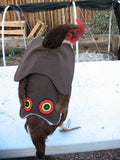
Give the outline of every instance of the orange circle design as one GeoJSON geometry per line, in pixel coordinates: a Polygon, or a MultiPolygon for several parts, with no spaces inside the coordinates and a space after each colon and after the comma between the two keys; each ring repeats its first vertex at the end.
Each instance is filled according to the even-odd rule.
{"type": "Polygon", "coordinates": [[[24,108],[24,110],[28,112],[29,111],[32,109],[32,101],[28,96],[26,99],[26,104],[24,108]]]}
{"type": "Polygon", "coordinates": [[[50,100],[45,100],[41,102],[39,106],[39,109],[41,113],[45,114],[49,114],[53,111],[54,105],[52,101],[50,100]]]}

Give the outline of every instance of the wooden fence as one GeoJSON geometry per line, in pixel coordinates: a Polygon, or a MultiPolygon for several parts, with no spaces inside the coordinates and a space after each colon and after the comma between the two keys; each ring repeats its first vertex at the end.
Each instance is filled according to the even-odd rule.
{"type": "MultiPolygon", "coordinates": [[[[67,7],[69,8],[55,10],[53,11],[43,11],[32,13],[24,13],[24,16],[22,13],[20,14],[21,20],[23,20],[27,21],[31,29],[34,27],[38,20],[40,20],[45,23],[48,27],[49,30],[50,28],[60,24],[69,23],[71,22],[72,11],[72,7],[67,7]]],[[[9,4],[20,5],[20,4],[31,3],[47,2],[48,0],[5,0],[0,0],[0,6],[5,6],[9,4]]],[[[83,16],[88,23],[94,15],[95,13],[95,11],[86,10],[78,8],[77,9],[77,16],[82,18],[83,20],[83,16]]],[[[8,11],[6,15],[6,21],[16,21],[18,20],[15,12],[13,11],[8,11]]],[[[2,21],[3,12],[2,14],[1,12],[0,17],[0,21],[2,21]]],[[[62,0],[49,0],[50,1],[50,2],[55,1],[64,1],[62,0]]],[[[29,33],[29,28],[27,32],[29,33]]],[[[69,1],[71,0],[67,0],[65,1],[69,1]]]]}

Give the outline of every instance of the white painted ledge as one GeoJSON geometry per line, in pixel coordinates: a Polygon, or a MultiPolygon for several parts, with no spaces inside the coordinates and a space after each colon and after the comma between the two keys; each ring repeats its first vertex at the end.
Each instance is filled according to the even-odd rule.
{"type": "MultiPolygon", "coordinates": [[[[46,154],[56,154],[63,153],[80,152],[107,149],[120,148],[120,61],[110,61],[108,62],[88,62],[76,63],[75,68],[75,72],[74,76],[72,93],[69,108],[69,112],[67,118],[66,123],[68,119],[71,119],[71,127],[76,126],[81,126],[81,128],[67,133],[63,133],[59,132],[59,128],[55,131],[53,135],[49,136],[46,145],[46,154]]],[[[13,77],[17,67],[13,67],[0,67],[0,158],[22,157],[31,156],[35,156],[35,150],[29,135],[24,129],[24,120],[19,117],[19,103],[17,89],[18,91],[18,83],[13,81],[13,77]]]]}

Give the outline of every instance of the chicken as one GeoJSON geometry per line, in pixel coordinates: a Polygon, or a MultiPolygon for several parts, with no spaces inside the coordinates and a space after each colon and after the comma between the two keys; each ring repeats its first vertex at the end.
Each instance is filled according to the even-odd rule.
{"type": "MultiPolygon", "coordinates": [[[[71,43],[75,43],[84,32],[84,25],[78,17],[77,21],[78,25],[70,24],[66,24],[60,25],[50,30],[47,34],[43,40],[41,37],[36,38],[28,47],[25,52],[15,74],[14,80],[19,82],[19,98],[21,106],[20,111],[20,118],[26,118],[25,129],[30,132],[31,138],[34,145],[36,149],[36,155],[37,159],[44,159],[45,153],[45,142],[48,136],[52,134],[58,126],[62,126],[66,118],[68,111],[68,106],[70,98],[71,92],[71,87],[74,71],[74,53],[69,43],[63,43],[64,40],[68,41],[71,43]]],[[[71,129],[66,129],[63,125],[63,130],[73,130],[71,129]]]]}

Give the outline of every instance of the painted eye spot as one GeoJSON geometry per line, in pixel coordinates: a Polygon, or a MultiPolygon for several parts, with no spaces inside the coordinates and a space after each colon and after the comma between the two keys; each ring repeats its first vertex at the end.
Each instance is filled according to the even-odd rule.
{"type": "Polygon", "coordinates": [[[25,111],[30,111],[32,108],[32,101],[28,96],[26,99],[26,104],[24,108],[25,111]]]}
{"type": "Polygon", "coordinates": [[[53,107],[54,105],[52,101],[50,100],[45,100],[41,102],[39,106],[39,109],[41,113],[45,114],[49,114],[53,111],[53,107]]]}

